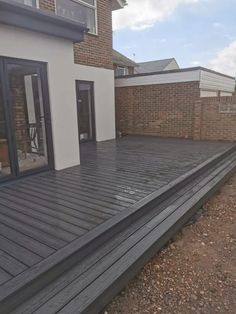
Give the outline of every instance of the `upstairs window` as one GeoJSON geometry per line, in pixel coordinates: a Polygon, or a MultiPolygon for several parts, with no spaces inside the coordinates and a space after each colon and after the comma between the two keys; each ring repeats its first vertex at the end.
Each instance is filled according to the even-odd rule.
{"type": "Polygon", "coordinates": [[[16,2],[30,6],[34,7],[38,7],[38,0],[13,0],[16,2]]]}
{"type": "Polygon", "coordinates": [[[123,67],[119,66],[115,69],[115,74],[116,78],[118,76],[125,76],[129,74],[128,68],[127,67],[123,67]]]}
{"type": "Polygon", "coordinates": [[[56,3],[56,10],[58,15],[78,22],[83,23],[86,25],[89,30],[89,33],[93,34],[97,34],[97,0],[57,0],[56,3]]]}

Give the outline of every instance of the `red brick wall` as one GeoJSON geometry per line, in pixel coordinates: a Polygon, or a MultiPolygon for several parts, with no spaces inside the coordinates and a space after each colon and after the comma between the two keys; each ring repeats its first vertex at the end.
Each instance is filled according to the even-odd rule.
{"type": "Polygon", "coordinates": [[[105,68],[109,69],[113,69],[112,54],[112,15],[111,0],[97,0],[98,12],[97,11],[98,18],[98,35],[91,35],[89,34],[85,35],[85,40],[83,43],[75,44],[75,63],[92,66],[105,68]]]}
{"type": "MultiPolygon", "coordinates": [[[[112,9],[110,0],[97,0],[97,6],[98,8],[97,13],[98,31],[98,35],[94,35],[88,34],[85,35],[85,41],[81,43],[75,44],[74,51],[75,63],[78,64],[86,65],[105,68],[109,69],[113,69],[112,56],[112,9]]],[[[39,0],[40,8],[48,11],[55,12],[55,0],[39,0]]]]}
{"type": "Polygon", "coordinates": [[[180,83],[140,86],[116,88],[116,107],[117,131],[130,134],[135,134],[154,135],[166,137],[191,138],[193,137],[193,121],[194,105],[200,95],[199,82],[189,82],[185,83],[180,83]]]}
{"type": "Polygon", "coordinates": [[[40,9],[50,11],[55,12],[55,0],[39,0],[39,5],[40,9]]]}
{"type": "Polygon", "coordinates": [[[226,104],[230,103],[232,104],[236,104],[236,96],[232,97],[210,97],[202,98],[196,102],[195,107],[194,132],[194,138],[198,140],[217,140],[236,141],[236,114],[231,113],[221,113],[219,109],[220,104],[226,104]]]}

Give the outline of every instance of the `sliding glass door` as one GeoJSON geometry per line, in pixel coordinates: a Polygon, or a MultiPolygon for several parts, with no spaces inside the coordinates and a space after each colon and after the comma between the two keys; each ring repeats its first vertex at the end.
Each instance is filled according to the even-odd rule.
{"type": "MultiPolygon", "coordinates": [[[[19,176],[23,174],[32,173],[40,170],[47,169],[52,167],[52,149],[49,106],[47,92],[47,85],[46,68],[44,64],[33,62],[11,59],[7,58],[2,60],[3,66],[3,71],[2,78],[4,78],[3,88],[7,105],[5,108],[8,124],[8,128],[2,129],[2,136],[3,140],[5,135],[5,143],[9,143],[8,152],[9,150],[12,159],[8,162],[3,162],[6,173],[8,163],[12,165],[12,175],[19,176]],[[11,139],[10,142],[6,141],[7,137],[11,139]],[[6,129],[9,130],[6,137],[6,129]]],[[[4,118],[0,118],[4,127],[6,124],[4,118]]],[[[8,154],[5,153],[5,160],[8,154]]],[[[1,116],[5,116],[0,111],[1,116]]]]}

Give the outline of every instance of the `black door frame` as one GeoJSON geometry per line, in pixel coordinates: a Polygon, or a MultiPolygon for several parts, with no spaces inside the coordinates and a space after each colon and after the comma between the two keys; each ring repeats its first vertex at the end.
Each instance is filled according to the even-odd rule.
{"type": "Polygon", "coordinates": [[[52,135],[51,120],[51,115],[49,97],[48,83],[47,70],[47,63],[43,62],[23,59],[13,58],[8,57],[0,56],[0,77],[2,84],[2,91],[0,89],[0,93],[2,92],[3,104],[5,118],[6,124],[6,132],[8,139],[9,155],[11,170],[11,174],[6,176],[7,177],[0,178],[0,183],[8,180],[17,179],[33,174],[35,174],[53,169],[54,169],[54,156],[52,135]],[[41,81],[43,103],[44,109],[45,130],[46,134],[47,148],[48,165],[43,167],[33,169],[22,172],[19,171],[18,161],[17,154],[16,145],[15,126],[13,117],[12,102],[10,94],[10,89],[7,70],[7,64],[14,64],[24,66],[34,66],[39,68],[41,81]]]}
{"type": "Polygon", "coordinates": [[[96,126],[95,113],[95,109],[94,90],[94,82],[92,81],[80,80],[76,80],[76,90],[77,104],[78,126],[79,142],[82,143],[87,142],[91,142],[96,141],[96,126]],[[87,140],[81,140],[80,137],[79,117],[79,107],[78,103],[79,95],[79,84],[87,84],[91,86],[91,101],[92,125],[92,138],[87,140]]]}

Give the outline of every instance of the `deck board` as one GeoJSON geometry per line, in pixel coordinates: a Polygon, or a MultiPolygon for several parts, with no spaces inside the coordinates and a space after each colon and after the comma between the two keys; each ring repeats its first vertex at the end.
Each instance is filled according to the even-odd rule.
{"type": "Polygon", "coordinates": [[[21,246],[42,257],[42,258],[46,258],[47,257],[55,252],[56,251],[38,241],[35,240],[7,226],[0,222],[0,235],[7,237],[9,240],[13,241],[21,246]]]}
{"type": "Polygon", "coordinates": [[[233,146],[227,143],[201,142],[195,142],[188,140],[167,140],[150,137],[128,137],[123,139],[108,141],[96,144],[88,143],[81,145],[81,165],[59,171],[53,171],[36,175],[14,182],[9,183],[0,187],[0,282],[5,283],[58,251],[113,217],[137,204],[151,194],[213,156],[233,146]],[[9,258],[9,268],[5,265],[9,258]],[[16,271],[12,270],[16,264],[16,271]]]}
{"type": "MultiPolygon", "coordinates": [[[[52,313],[82,313],[83,308],[87,306],[90,298],[95,298],[96,294],[100,294],[105,281],[112,282],[121,268],[125,266],[133,253],[129,253],[136,245],[140,246],[145,236],[150,233],[160,224],[162,218],[157,219],[158,215],[165,208],[170,211],[174,211],[197,192],[210,181],[212,177],[205,179],[205,174],[184,188],[177,194],[173,196],[162,204],[155,212],[150,213],[137,221],[123,232],[112,239],[101,248],[91,254],[92,258],[88,258],[65,274],[61,276],[54,282],[39,293],[23,306],[18,309],[26,314],[34,312],[35,314],[52,313]],[[118,266],[119,262],[121,266],[118,266]]],[[[224,163],[223,167],[228,166],[224,163]]]]}
{"type": "Polygon", "coordinates": [[[12,276],[4,270],[0,268],[0,286],[10,280],[13,276],[12,276]]]}
{"type": "Polygon", "coordinates": [[[18,261],[14,258],[8,254],[1,250],[0,251],[0,268],[7,272],[9,274],[13,276],[15,276],[19,274],[24,271],[27,267],[22,263],[18,261]]]}
{"type": "Polygon", "coordinates": [[[28,266],[32,266],[38,263],[42,260],[42,259],[43,258],[36,254],[14,242],[1,235],[0,236],[0,246],[3,251],[15,258],[19,261],[28,266]]]}
{"type": "Polygon", "coordinates": [[[62,187],[66,190],[73,191],[77,193],[78,193],[78,188],[80,191],[84,191],[91,195],[91,192],[97,194],[95,195],[107,196],[108,198],[115,199],[119,199],[122,201],[124,201],[132,203],[143,197],[141,195],[137,196],[132,195],[132,199],[127,196],[127,194],[123,193],[119,193],[119,195],[115,195],[115,194],[113,190],[109,185],[109,189],[105,187],[102,187],[100,183],[96,185],[91,182],[88,187],[88,182],[81,183],[81,182],[74,180],[73,182],[73,177],[67,180],[64,174],[62,178],[61,177],[60,179],[58,175],[56,178],[49,177],[51,178],[42,178],[42,177],[38,179],[38,182],[41,181],[45,184],[51,184],[55,185],[55,181],[58,186],[62,187]]]}

